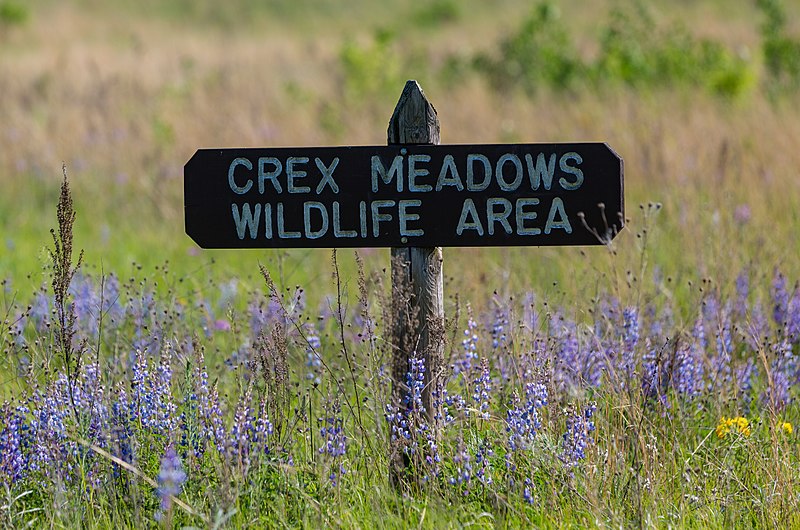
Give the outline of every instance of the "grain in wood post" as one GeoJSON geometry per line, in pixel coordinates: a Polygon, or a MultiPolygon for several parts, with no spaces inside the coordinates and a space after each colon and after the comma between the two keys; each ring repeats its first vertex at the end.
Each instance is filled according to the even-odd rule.
{"type": "MultiPolygon", "coordinates": [[[[441,391],[443,387],[444,327],[442,255],[442,247],[395,247],[391,249],[392,263],[392,313],[393,381],[392,398],[395,406],[401,409],[410,390],[406,382],[406,374],[409,370],[409,360],[415,357],[424,359],[425,372],[422,400],[429,425],[437,436],[441,391]]],[[[388,145],[440,144],[439,122],[434,108],[426,98],[417,81],[410,80],[406,84],[389,123],[388,145]]],[[[403,451],[402,440],[392,446],[391,475],[394,485],[418,482],[420,477],[409,476],[411,461],[403,451]]]]}

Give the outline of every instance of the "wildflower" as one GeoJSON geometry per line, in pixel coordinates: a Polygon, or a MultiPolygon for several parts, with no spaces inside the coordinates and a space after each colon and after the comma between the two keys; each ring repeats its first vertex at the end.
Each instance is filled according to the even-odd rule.
{"type": "Polygon", "coordinates": [[[532,485],[532,481],[530,478],[526,478],[524,482],[523,499],[529,504],[534,504],[534,498],[531,491],[532,485]]]}
{"type": "Polygon", "coordinates": [[[577,466],[579,462],[585,458],[585,448],[594,441],[590,435],[595,429],[595,425],[592,419],[597,407],[595,402],[591,402],[584,410],[582,414],[571,412],[567,419],[567,428],[562,438],[562,453],[560,457],[565,467],[569,469],[577,466]]]}
{"type": "Polygon", "coordinates": [[[771,296],[773,304],[773,319],[778,326],[783,326],[786,322],[790,297],[787,287],[786,278],[776,268],[774,274],[771,290],[771,296]]]}
{"type": "Polygon", "coordinates": [[[492,383],[488,365],[488,361],[485,357],[481,362],[481,374],[474,382],[473,400],[478,404],[480,413],[482,418],[487,419],[490,417],[489,411],[492,387],[492,383]]]}
{"type": "Polygon", "coordinates": [[[409,370],[406,374],[406,383],[409,389],[409,394],[404,397],[405,404],[409,411],[414,411],[419,412],[424,410],[422,399],[422,392],[424,388],[425,368],[424,358],[415,356],[409,359],[409,370]]]}
{"type": "Polygon", "coordinates": [[[485,485],[491,485],[493,481],[491,474],[491,464],[489,460],[490,457],[494,456],[491,444],[487,439],[484,439],[477,449],[475,459],[476,465],[478,466],[475,475],[478,480],[485,485]]]}
{"type": "Polygon", "coordinates": [[[771,376],[768,381],[768,385],[761,396],[761,401],[767,406],[772,408],[777,411],[784,409],[792,400],[791,389],[795,382],[798,369],[798,362],[792,351],[792,344],[786,340],[780,342],[772,347],[775,352],[775,357],[770,364],[771,376]]]}
{"type": "Polygon", "coordinates": [[[306,342],[306,360],[305,365],[308,370],[306,374],[306,379],[310,381],[315,385],[321,384],[320,370],[322,365],[322,361],[318,351],[321,346],[321,341],[315,326],[313,322],[309,322],[305,324],[306,342]]]}
{"type": "Polygon", "coordinates": [[[232,459],[240,468],[245,469],[250,465],[250,447],[254,432],[253,419],[251,413],[251,388],[249,388],[240,395],[235,412],[233,421],[227,438],[225,442],[225,448],[232,459]]]}
{"type": "Polygon", "coordinates": [[[780,422],[779,424],[779,428],[784,434],[788,436],[793,434],[793,425],[789,422],[780,422]]]}
{"type": "Polygon", "coordinates": [[[330,459],[331,468],[330,466],[329,480],[334,487],[339,483],[339,480],[347,471],[341,458],[346,455],[347,449],[347,437],[343,429],[343,419],[341,413],[341,406],[339,400],[330,397],[326,400],[325,407],[325,417],[317,419],[321,425],[320,430],[320,434],[324,441],[322,446],[318,450],[320,454],[325,455],[330,459]]]}
{"type": "Polygon", "coordinates": [[[260,405],[260,413],[254,428],[255,432],[255,442],[265,455],[271,454],[269,438],[274,434],[274,427],[268,416],[268,403],[266,399],[262,397],[260,405]]]}
{"type": "Polygon", "coordinates": [[[743,225],[747,224],[751,218],[751,210],[748,204],[745,203],[737,205],[734,211],[734,219],[738,224],[743,225]]]}
{"type": "Polygon", "coordinates": [[[180,460],[173,446],[169,446],[161,460],[159,472],[157,479],[158,483],[157,493],[161,503],[161,514],[157,514],[157,518],[164,515],[162,513],[170,514],[172,507],[172,499],[180,494],[181,488],[187,478],[180,460]]]}
{"type": "Polygon", "coordinates": [[[717,437],[721,439],[724,438],[733,432],[735,434],[737,433],[744,436],[748,436],[752,433],[747,419],[741,416],[729,418],[723,416],[720,421],[715,430],[717,437]]]}
{"type": "Polygon", "coordinates": [[[473,361],[477,360],[478,356],[477,351],[477,343],[479,338],[477,334],[477,322],[470,316],[467,325],[467,329],[463,331],[465,337],[462,341],[463,352],[464,352],[463,358],[457,360],[453,366],[454,375],[456,374],[469,372],[473,366],[473,361]]]}
{"type": "Polygon", "coordinates": [[[7,401],[0,410],[0,459],[0,475],[5,483],[12,483],[24,477],[27,465],[25,454],[26,436],[27,425],[24,420],[24,416],[27,411],[26,407],[18,406],[13,408],[7,401]]]}
{"type": "Polygon", "coordinates": [[[492,326],[492,347],[496,349],[506,342],[507,338],[506,333],[506,329],[509,323],[507,311],[502,308],[498,308],[495,313],[495,317],[492,326]]]}
{"type": "Polygon", "coordinates": [[[747,316],[748,300],[750,288],[750,283],[748,275],[746,271],[742,271],[737,277],[735,283],[736,288],[735,309],[735,313],[738,318],[743,319],[747,316]]]}
{"type": "Polygon", "coordinates": [[[526,405],[522,407],[519,396],[514,392],[511,401],[511,408],[507,411],[506,424],[506,431],[508,435],[509,448],[513,451],[528,448],[541,424],[539,409],[546,405],[548,396],[546,387],[540,383],[526,383],[526,405]]]}
{"type": "Polygon", "coordinates": [[[633,352],[639,340],[640,327],[637,310],[635,307],[629,307],[623,310],[623,340],[626,351],[633,352]]]}
{"type": "Polygon", "coordinates": [[[463,490],[466,495],[473,475],[473,469],[471,461],[471,456],[463,440],[463,438],[459,437],[458,444],[458,450],[453,456],[453,463],[455,467],[455,476],[450,477],[449,481],[451,485],[456,486],[464,485],[467,489],[463,490]]]}
{"type": "Polygon", "coordinates": [[[702,360],[705,352],[705,333],[702,318],[697,318],[693,332],[693,339],[689,345],[682,345],[677,352],[672,376],[673,384],[678,393],[689,398],[693,398],[701,394],[704,384],[704,369],[702,360]]]}

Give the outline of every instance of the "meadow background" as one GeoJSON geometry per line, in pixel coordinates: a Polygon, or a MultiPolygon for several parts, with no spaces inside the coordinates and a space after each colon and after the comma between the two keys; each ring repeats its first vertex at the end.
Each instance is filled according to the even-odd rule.
{"type": "MultiPolygon", "coordinates": [[[[558,527],[791,526],[800,524],[799,450],[800,258],[800,5],[787,1],[596,1],[442,0],[388,3],[322,0],[210,2],[0,0],[0,314],[2,322],[0,465],[4,488],[0,516],[6,526],[385,526],[389,527],[530,526],[558,527]],[[406,79],[417,79],[438,111],[443,143],[607,141],[624,159],[628,226],[609,247],[444,249],[450,375],[441,438],[434,441],[412,398],[400,416],[388,403],[388,251],[203,251],[183,232],[182,167],[197,148],[383,144],[389,118],[406,79]],[[77,273],[52,258],[64,167],[76,209],[73,264],[85,252],[77,273]],[[389,483],[387,446],[399,436],[425,482],[397,492],[389,483]]],[[[412,365],[408,381],[412,394],[421,367],[412,365]]]]}

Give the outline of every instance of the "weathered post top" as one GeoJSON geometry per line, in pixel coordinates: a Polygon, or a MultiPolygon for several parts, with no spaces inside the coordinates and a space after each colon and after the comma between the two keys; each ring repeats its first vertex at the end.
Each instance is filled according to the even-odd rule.
{"type": "Polygon", "coordinates": [[[416,80],[410,80],[406,83],[390,120],[387,135],[389,144],[440,144],[440,126],[436,111],[432,104],[427,100],[421,87],[416,80]]]}

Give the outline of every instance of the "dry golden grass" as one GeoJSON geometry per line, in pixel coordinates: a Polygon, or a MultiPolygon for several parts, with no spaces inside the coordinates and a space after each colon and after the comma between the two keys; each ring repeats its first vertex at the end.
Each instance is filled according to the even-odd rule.
{"type": "MultiPolygon", "coordinates": [[[[104,9],[82,11],[71,5],[39,3],[29,24],[4,35],[0,56],[0,178],[5,196],[3,204],[26,206],[2,219],[3,239],[40,232],[49,223],[38,212],[51,206],[64,161],[75,185],[79,213],[78,244],[113,267],[132,259],[148,263],[161,261],[142,249],[158,244],[164,257],[184,256],[194,246],[182,233],[182,165],[198,147],[384,143],[386,126],[398,94],[378,93],[369,101],[355,100],[344,93],[338,56],[342,43],[350,37],[368,42],[372,27],[381,25],[379,10],[360,27],[347,15],[326,24],[312,19],[299,26],[268,20],[238,32],[104,9]],[[113,234],[101,245],[102,226],[113,234]]],[[[589,249],[583,258],[578,249],[498,249],[448,250],[446,269],[456,285],[482,285],[489,289],[560,283],[578,291],[577,280],[597,267],[624,272],[641,258],[637,235],[644,226],[638,204],[661,201],[665,207],[652,226],[649,261],[673,275],[731,277],[750,263],[770,276],[772,263],[796,278],[800,268],[797,258],[800,202],[800,114],[797,96],[773,105],[758,93],[732,104],[701,93],[661,91],[645,94],[613,89],[603,93],[541,94],[532,99],[521,93],[498,95],[474,75],[451,87],[421,74],[419,79],[438,111],[444,143],[606,141],[625,158],[629,230],[618,239],[618,258],[606,258],[604,249],[589,249]],[[747,204],[751,217],[745,224],[734,221],[735,208],[747,204]],[[479,257],[486,266],[479,271],[460,265],[479,257]]],[[[455,24],[436,30],[413,29],[400,42],[427,50],[434,64],[453,51],[465,54],[484,48],[515,26],[528,8],[525,2],[507,1],[503,18],[481,4],[455,24]]],[[[757,51],[757,30],[753,6],[730,8],[723,2],[680,2],[680,8],[663,6],[660,17],[680,17],[694,31],[757,51]]],[[[561,11],[572,17],[579,44],[594,39],[597,16],[605,16],[610,1],[588,13],[581,2],[563,2],[561,11]]],[[[22,254],[35,252],[46,240],[15,243],[22,254]]],[[[5,256],[0,264],[14,273],[20,260],[5,256]]],[[[310,254],[289,253],[298,268],[310,254]]],[[[240,259],[223,253],[210,253],[223,261],[240,259]]]]}

